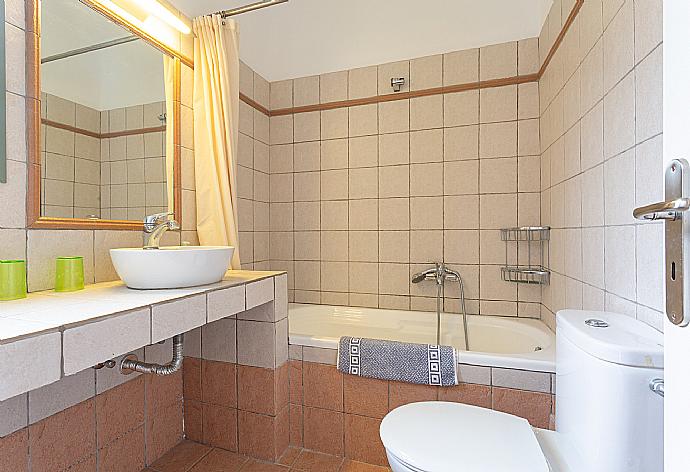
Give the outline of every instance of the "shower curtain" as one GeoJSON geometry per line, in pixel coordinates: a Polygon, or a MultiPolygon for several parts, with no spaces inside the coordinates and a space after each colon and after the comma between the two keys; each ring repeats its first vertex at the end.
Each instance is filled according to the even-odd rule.
{"type": "Polygon", "coordinates": [[[163,53],[164,80],[165,86],[165,111],[166,115],[165,148],[166,183],[167,205],[167,212],[174,212],[174,164],[175,150],[174,139],[175,127],[173,122],[174,112],[174,87],[175,65],[175,59],[163,53]]]}
{"type": "Polygon", "coordinates": [[[223,20],[217,15],[196,18],[193,23],[194,35],[194,128],[197,231],[201,245],[230,245],[236,248],[231,265],[233,269],[240,269],[240,256],[238,247],[236,162],[239,112],[239,50],[237,24],[232,20],[223,20]]]}

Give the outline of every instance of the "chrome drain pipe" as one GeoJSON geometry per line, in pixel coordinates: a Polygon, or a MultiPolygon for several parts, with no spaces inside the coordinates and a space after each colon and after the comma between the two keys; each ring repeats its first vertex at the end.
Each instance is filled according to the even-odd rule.
{"type": "Polygon", "coordinates": [[[152,374],[162,376],[170,375],[178,371],[182,367],[183,359],[183,343],[184,335],[180,334],[173,337],[172,358],[170,362],[164,365],[139,361],[135,355],[131,354],[123,359],[120,364],[120,373],[127,375],[136,372],[147,374],[152,374]]]}

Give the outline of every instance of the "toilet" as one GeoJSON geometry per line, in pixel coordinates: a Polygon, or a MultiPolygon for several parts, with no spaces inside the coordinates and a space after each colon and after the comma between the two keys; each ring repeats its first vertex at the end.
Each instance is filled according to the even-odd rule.
{"type": "Polygon", "coordinates": [[[663,472],[663,388],[660,393],[651,387],[663,381],[663,334],[633,318],[615,313],[573,310],[563,310],[557,314],[556,345],[556,432],[535,428],[522,418],[509,414],[464,404],[444,402],[424,402],[407,404],[390,412],[382,421],[380,432],[392,472],[663,472]]]}

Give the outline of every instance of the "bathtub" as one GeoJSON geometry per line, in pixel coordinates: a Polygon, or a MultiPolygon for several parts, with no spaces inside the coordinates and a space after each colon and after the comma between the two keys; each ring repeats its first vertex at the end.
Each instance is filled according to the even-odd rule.
{"type": "MultiPolygon", "coordinates": [[[[465,351],[462,315],[442,313],[441,326],[441,344],[454,346],[458,352],[458,362],[464,364],[555,373],[555,335],[541,320],[511,317],[468,315],[469,351],[465,351]]],[[[363,337],[426,344],[436,344],[436,313],[429,312],[376,309],[321,305],[289,304],[289,344],[337,350],[339,338],[343,336],[363,337]]]]}

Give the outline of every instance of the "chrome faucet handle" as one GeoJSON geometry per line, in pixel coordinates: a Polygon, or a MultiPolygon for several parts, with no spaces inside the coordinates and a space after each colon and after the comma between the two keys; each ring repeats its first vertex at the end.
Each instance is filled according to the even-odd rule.
{"type": "Polygon", "coordinates": [[[160,213],[149,215],[144,218],[144,231],[150,232],[154,230],[156,226],[164,221],[169,219],[169,217],[175,214],[172,212],[163,212],[165,213],[160,213]]]}

